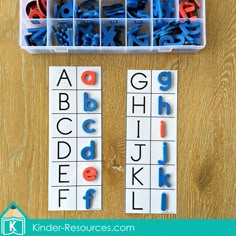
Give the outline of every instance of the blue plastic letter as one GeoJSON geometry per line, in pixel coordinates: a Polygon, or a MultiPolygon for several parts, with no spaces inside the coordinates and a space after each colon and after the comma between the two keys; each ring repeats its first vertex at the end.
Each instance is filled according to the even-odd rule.
{"type": "Polygon", "coordinates": [[[172,84],[171,72],[168,72],[164,71],[160,73],[158,77],[158,80],[161,85],[160,88],[161,91],[167,91],[171,88],[172,84]]]}
{"type": "Polygon", "coordinates": [[[86,91],[84,94],[84,111],[88,112],[92,112],[96,110],[97,108],[97,103],[95,99],[89,98],[88,94],[86,91]]]}
{"type": "Polygon", "coordinates": [[[163,160],[159,160],[158,163],[160,165],[165,165],[168,161],[168,147],[166,142],[164,142],[163,145],[163,160]]]}
{"type": "Polygon", "coordinates": [[[167,207],[167,197],[166,193],[162,193],[161,200],[161,209],[162,211],[166,211],[167,207]]]}
{"type": "Polygon", "coordinates": [[[166,102],[163,101],[163,97],[161,96],[159,96],[158,101],[158,114],[161,115],[162,115],[162,110],[164,106],[166,109],[166,115],[170,115],[171,111],[171,109],[170,105],[166,102]]]}
{"type": "Polygon", "coordinates": [[[84,121],[82,126],[84,131],[87,133],[91,133],[89,134],[94,133],[96,132],[96,129],[90,128],[87,127],[91,124],[94,124],[96,122],[94,120],[90,119],[84,121]]]}
{"type": "Polygon", "coordinates": [[[90,144],[91,145],[82,149],[81,154],[82,158],[87,161],[90,160],[94,160],[95,158],[95,142],[93,141],[91,141],[90,144]]]}
{"type": "Polygon", "coordinates": [[[164,174],[164,172],[163,168],[159,168],[159,187],[163,187],[163,185],[166,185],[167,187],[171,187],[171,185],[168,181],[169,177],[170,179],[170,174],[164,174]]]}
{"type": "Polygon", "coordinates": [[[91,207],[91,201],[93,197],[93,195],[96,191],[94,189],[91,189],[87,190],[87,191],[85,195],[83,198],[86,202],[86,209],[90,209],[91,207]]]}

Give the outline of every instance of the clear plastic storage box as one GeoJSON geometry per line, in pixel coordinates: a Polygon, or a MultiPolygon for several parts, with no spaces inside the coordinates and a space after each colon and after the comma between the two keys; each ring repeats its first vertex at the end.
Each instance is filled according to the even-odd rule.
{"type": "MultiPolygon", "coordinates": [[[[33,16],[34,8],[29,9],[29,4],[33,0],[21,0],[20,9],[20,46],[30,53],[159,53],[182,52],[196,52],[202,49],[206,46],[206,25],[205,0],[197,0],[202,6],[194,12],[199,16],[196,18],[184,18],[180,17],[180,4],[184,0],[174,0],[172,8],[173,12],[166,19],[162,14],[160,19],[157,13],[156,6],[157,0],[143,0],[146,4],[144,9],[136,15],[133,9],[129,9],[128,4],[135,2],[137,0],[91,0],[96,6],[97,11],[92,10],[92,13],[87,14],[81,7],[86,0],[47,0],[45,18],[40,18],[33,16]],[[192,24],[191,29],[193,33],[189,36],[188,31],[184,36],[186,40],[183,45],[181,42],[184,29],[179,26],[184,24],[192,24]],[[64,18],[60,17],[59,7],[70,2],[73,13],[68,14],[68,9],[63,9],[64,13],[64,18]],[[123,6],[124,11],[117,11],[122,14],[116,14],[113,18],[112,11],[115,3],[123,6]],[[175,41],[173,46],[172,40],[173,36],[175,41]],[[107,14],[104,7],[108,7],[107,14]],[[112,16],[107,16],[110,11],[112,16]],[[85,30],[90,28],[91,32],[85,30]],[[116,34],[114,37],[114,28],[116,34]]],[[[169,0],[159,0],[162,2],[169,0]]]]}

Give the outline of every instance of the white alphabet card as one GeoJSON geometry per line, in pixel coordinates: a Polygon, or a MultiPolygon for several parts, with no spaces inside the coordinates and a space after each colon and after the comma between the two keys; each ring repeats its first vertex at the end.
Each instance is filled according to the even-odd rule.
{"type": "Polygon", "coordinates": [[[101,67],[50,67],[49,70],[49,162],[49,210],[101,210],[102,206],[102,84],[102,78],[101,67]]]}
{"type": "Polygon", "coordinates": [[[177,71],[141,70],[143,71],[129,70],[127,78],[127,127],[126,136],[126,174],[125,183],[126,187],[125,196],[125,207],[126,213],[176,214],[177,178],[177,71]]]}

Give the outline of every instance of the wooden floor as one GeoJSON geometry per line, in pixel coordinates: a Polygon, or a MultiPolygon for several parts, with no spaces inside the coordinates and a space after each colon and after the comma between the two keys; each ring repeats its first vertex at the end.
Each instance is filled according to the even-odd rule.
{"type": "Polygon", "coordinates": [[[207,0],[207,45],[206,49],[196,54],[112,55],[31,55],[19,48],[18,41],[18,1],[0,0],[0,7],[0,138],[0,213],[7,207],[11,201],[16,201],[30,218],[132,218],[136,217],[151,218],[236,218],[236,213],[236,6],[236,1],[207,0]],[[104,111],[103,115],[104,125],[104,138],[103,142],[104,152],[104,197],[103,211],[93,213],[89,212],[47,212],[48,186],[48,69],[50,65],[84,66],[91,65],[102,66],[103,72],[104,111]],[[124,214],[124,183],[125,147],[125,125],[126,75],[128,69],[175,69],[179,71],[178,122],[178,208],[176,216],[150,215],[130,215],[124,214]]]}

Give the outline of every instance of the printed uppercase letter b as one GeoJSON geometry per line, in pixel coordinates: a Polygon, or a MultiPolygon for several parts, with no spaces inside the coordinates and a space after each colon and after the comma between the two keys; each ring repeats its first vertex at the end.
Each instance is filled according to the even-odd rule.
{"type": "Polygon", "coordinates": [[[59,109],[60,111],[64,111],[69,110],[70,106],[69,99],[69,95],[66,93],[59,93],[59,109]]]}

